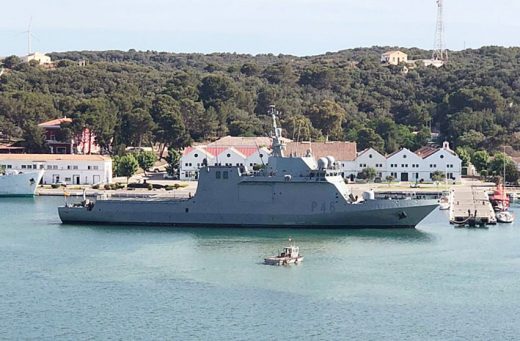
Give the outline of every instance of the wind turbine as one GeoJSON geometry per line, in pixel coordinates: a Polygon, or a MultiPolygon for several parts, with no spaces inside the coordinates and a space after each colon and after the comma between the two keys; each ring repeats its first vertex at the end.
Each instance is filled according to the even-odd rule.
{"type": "Polygon", "coordinates": [[[27,45],[28,51],[27,55],[30,55],[32,52],[32,37],[37,38],[37,37],[33,35],[31,30],[32,22],[32,17],[30,17],[28,28],[28,30],[21,33],[27,34],[27,45]]]}

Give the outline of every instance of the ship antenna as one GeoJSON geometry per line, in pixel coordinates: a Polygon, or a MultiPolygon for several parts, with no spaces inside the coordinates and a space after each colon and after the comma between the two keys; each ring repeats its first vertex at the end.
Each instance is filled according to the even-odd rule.
{"type": "MultiPolygon", "coordinates": [[[[260,152],[261,150],[257,142],[255,140],[255,144],[258,152],[259,152],[259,157],[261,153],[260,152]]],[[[265,164],[262,157],[260,157],[260,159],[262,163],[263,168],[265,168],[265,164]]]]}
{"type": "Polygon", "coordinates": [[[277,124],[276,119],[278,114],[280,113],[276,110],[274,105],[270,105],[269,112],[269,114],[271,114],[273,122],[273,140],[272,144],[273,156],[279,157],[283,157],[284,156],[284,152],[285,146],[282,140],[282,129],[277,126],[277,124]]]}

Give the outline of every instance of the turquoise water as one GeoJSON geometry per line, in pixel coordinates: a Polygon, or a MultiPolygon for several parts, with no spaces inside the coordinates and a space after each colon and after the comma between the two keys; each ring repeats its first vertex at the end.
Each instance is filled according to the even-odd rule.
{"type": "Polygon", "coordinates": [[[455,229],[447,223],[445,212],[436,211],[416,230],[368,230],[352,231],[201,229],[135,228],[60,225],[55,207],[63,203],[63,198],[2,198],[0,204],[0,339],[51,339],[74,340],[97,339],[176,339],[272,340],[288,337],[292,339],[420,340],[493,340],[518,339],[520,334],[520,225],[499,225],[485,229],[455,229]],[[261,264],[263,257],[276,253],[286,243],[288,235],[295,239],[305,257],[303,264],[291,267],[272,267],[261,264]]]}

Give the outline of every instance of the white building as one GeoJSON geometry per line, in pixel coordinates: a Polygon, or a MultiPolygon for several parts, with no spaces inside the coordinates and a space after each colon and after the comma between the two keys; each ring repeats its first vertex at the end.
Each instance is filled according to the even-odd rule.
{"type": "Polygon", "coordinates": [[[400,51],[389,51],[387,52],[382,54],[381,59],[381,63],[392,65],[398,65],[401,63],[407,63],[408,61],[408,56],[407,54],[400,51]]]}
{"type": "Polygon", "coordinates": [[[427,181],[425,177],[425,172],[422,160],[418,155],[405,148],[403,148],[387,157],[387,166],[384,178],[387,176],[391,176],[398,181],[411,182],[419,182],[420,180],[427,181]]]}
{"type": "Polygon", "coordinates": [[[462,172],[462,161],[453,150],[450,149],[448,142],[444,142],[442,148],[438,148],[427,146],[420,149],[415,152],[418,156],[422,158],[422,168],[421,177],[426,181],[432,181],[432,175],[435,171],[439,171],[445,173],[446,179],[449,181],[459,182],[461,180],[462,172]]]}
{"type": "MultiPolygon", "coordinates": [[[[354,176],[361,171],[366,168],[372,168],[376,170],[376,176],[382,179],[384,179],[387,168],[387,158],[376,150],[372,148],[368,148],[357,155],[356,162],[356,172],[354,176]]],[[[352,175],[350,177],[353,181],[352,175]]]]}
{"type": "Polygon", "coordinates": [[[37,52],[35,52],[23,57],[22,56],[22,61],[26,63],[28,63],[34,60],[38,62],[39,65],[51,64],[51,58],[43,53],[37,52]]]}
{"type": "Polygon", "coordinates": [[[112,182],[112,159],[108,157],[97,155],[81,155],[59,154],[0,154],[0,164],[7,169],[26,171],[44,169],[45,171],[42,182],[43,184],[62,183],[73,185],[88,185],[112,182]]]}
{"type": "Polygon", "coordinates": [[[247,150],[242,150],[242,154],[243,152],[247,156],[244,164],[249,167],[253,167],[256,165],[263,165],[267,164],[269,156],[270,156],[271,152],[268,148],[264,147],[260,148],[254,148],[247,150]]]}
{"type": "Polygon", "coordinates": [[[205,146],[188,147],[184,151],[180,161],[180,180],[197,180],[199,169],[205,165],[221,165],[244,166],[251,169],[256,165],[266,164],[271,151],[265,147],[237,146],[216,146],[212,144],[205,146]]]}
{"type": "Polygon", "coordinates": [[[193,147],[189,147],[185,149],[181,158],[180,163],[180,179],[186,180],[198,178],[198,171],[204,164],[211,165],[215,164],[214,160],[215,156],[205,149],[205,146],[197,146],[193,147]]]}
{"type": "MultiPolygon", "coordinates": [[[[372,168],[376,170],[376,177],[384,181],[388,176],[392,176],[396,181],[411,182],[432,182],[432,176],[435,171],[444,172],[448,181],[459,182],[462,175],[462,160],[449,148],[449,144],[445,142],[442,148],[427,146],[413,152],[407,149],[402,149],[390,155],[385,156],[371,147],[357,154],[357,146],[355,142],[286,142],[286,156],[295,156],[299,157],[311,154],[317,159],[328,156],[334,157],[345,179],[355,181],[359,173],[366,168],[372,168]]],[[[180,172],[180,180],[197,180],[199,169],[206,163],[210,165],[218,164],[222,165],[243,166],[251,168],[257,165],[266,165],[271,151],[265,147],[258,147],[259,143],[268,144],[268,140],[258,141],[265,138],[254,138],[232,137],[228,136],[211,144],[186,148],[181,159],[180,172]],[[243,145],[227,145],[230,143],[238,143],[243,145]]]]}

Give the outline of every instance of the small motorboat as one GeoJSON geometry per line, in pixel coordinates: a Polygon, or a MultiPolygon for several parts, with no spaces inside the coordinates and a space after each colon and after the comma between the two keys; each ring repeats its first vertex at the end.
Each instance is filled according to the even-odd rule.
{"type": "Polygon", "coordinates": [[[279,255],[270,257],[264,259],[265,264],[270,265],[282,265],[297,264],[303,261],[304,257],[299,254],[299,247],[292,245],[291,246],[285,247],[279,255]]]}
{"type": "Polygon", "coordinates": [[[439,209],[442,210],[449,210],[451,205],[450,194],[446,194],[441,197],[439,201],[439,209]]]}
{"type": "Polygon", "coordinates": [[[497,212],[496,215],[497,222],[502,223],[512,223],[514,220],[514,216],[511,212],[505,211],[499,211],[501,212],[497,212]]]}

